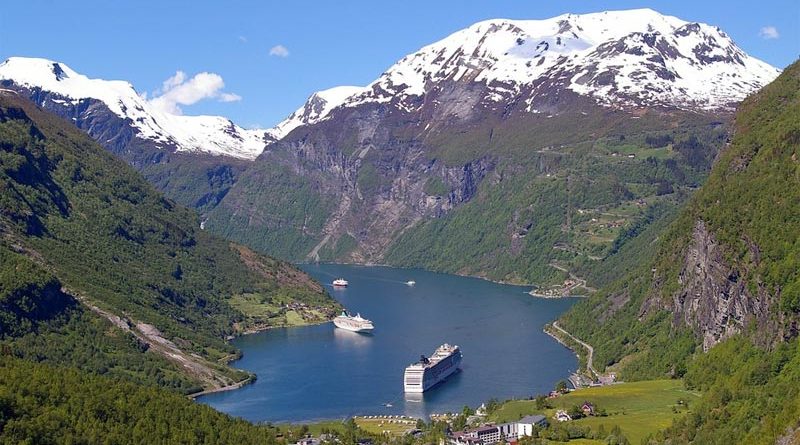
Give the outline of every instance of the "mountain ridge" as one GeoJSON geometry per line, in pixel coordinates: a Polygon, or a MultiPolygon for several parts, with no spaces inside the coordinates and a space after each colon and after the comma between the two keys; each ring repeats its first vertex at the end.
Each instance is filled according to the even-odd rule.
{"type": "MultiPolygon", "coordinates": [[[[266,132],[257,130],[245,130],[227,119],[219,116],[185,116],[163,111],[137,92],[131,83],[124,81],[112,81],[100,79],[91,79],[77,72],[62,62],[36,58],[12,57],[0,64],[0,81],[12,82],[18,86],[53,93],[55,97],[41,97],[40,106],[47,101],[64,106],[72,105],[81,107],[86,115],[93,113],[90,105],[81,102],[95,100],[101,102],[115,115],[128,122],[136,138],[150,141],[159,148],[184,152],[197,152],[243,159],[253,159],[263,150],[267,140],[266,132]]],[[[33,91],[28,95],[37,95],[33,91]]]]}
{"type": "MultiPolygon", "coordinates": [[[[493,103],[504,102],[517,95],[528,102],[527,112],[546,112],[535,109],[536,90],[524,91],[535,83],[543,83],[550,87],[570,74],[566,87],[609,106],[676,105],[691,109],[732,109],[732,105],[777,76],[778,70],[745,54],[720,28],[696,22],[688,22],[647,9],[582,14],[566,14],[543,20],[488,19],[469,26],[402,58],[363,89],[352,87],[352,94],[339,98],[339,104],[328,104],[329,111],[339,107],[351,107],[368,102],[390,103],[409,112],[420,105],[413,97],[424,96],[438,81],[467,79],[487,85],[489,91],[482,100],[493,103]],[[616,68],[629,64],[638,67],[645,55],[648,70],[616,71],[613,63],[603,60],[612,55],[623,59],[616,68]],[[719,62],[735,64],[748,69],[710,73],[709,69],[719,62]],[[724,93],[714,86],[726,77],[741,77],[727,83],[731,93],[724,93]],[[685,97],[701,98],[693,101],[685,97]]],[[[298,111],[276,127],[292,127],[319,122],[325,115],[312,116],[298,122],[298,111]]]]}
{"type": "MultiPolygon", "coordinates": [[[[152,141],[160,147],[186,152],[200,152],[251,160],[258,156],[267,145],[283,138],[296,128],[323,120],[336,108],[372,102],[382,103],[395,102],[395,106],[410,111],[420,104],[412,97],[424,95],[437,80],[467,78],[487,84],[489,91],[484,100],[499,103],[519,94],[528,102],[527,112],[545,112],[534,108],[535,91],[522,91],[546,77],[548,86],[571,73],[567,88],[609,106],[675,105],[693,109],[727,109],[779,74],[778,70],[746,54],[720,28],[697,22],[689,22],[647,8],[582,14],[566,13],[552,18],[531,20],[489,19],[471,25],[400,59],[367,86],[339,86],[312,93],[303,105],[269,130],[245,130],[220,116],[181,116],[155,110],[128,82],[91,79],[76,72],[62,62],[31,58],[13,57],[0,64],[0,79],[62,95],[62,100],[98,99],[119,116],[130,119],[138,137],[152,141]],[[647,69],[616,73],[608,57],[647,57],[648,69],[657,76],[647,78],[647,69]],[[711,66],[719,66],[720,62],[742,66],[745,70],[708,73],[711,66]],[[726,77],[738,78],[727,82],[729,93],[716,92],[715,83],[726,77]],[[664,82],[679,83],[684,80],[690,83],[665,88],[664,82]],[[192,138],[191,131],[204,136],[192,138]],[[701,99],[684,100],[689,96],[701,99]]],[[[622,60],[617,69],[632,60],[622,60]]]]}
{"type": "Polygon", "coordinates": [[[326,98],[316,97],[293,116],[292,131],[271,145],[251,164],[208,215],[207,229],[292,260],[314,260],[418,266],[505,281],[547,284],[568,279],[553,267],[595,269],[589,258],[604,258],[610,244],[625,241],[618,230],[642,216],[632,206],[645,210],[665,199],[675,207],[700,184],[724,138],[733,104],[777,75],[778,71],[743,54],[725,34],[713,27],[662,16],[651,10],[571,16],[535,21],[489,20],[457,32],[400,60],[365,89],[338,96],[342,103],[314,104],[326,98]],[[468,231],[470,241],[460,255],[446,255],[455,252],[468,231]],[[608,208],[618,208],[620,217],[608,222],[608,208]],[[641,89],[626,92],[626,82],[633,79],[641,89]],[[484,224],[488,205],[494,225],[484,224]],[[580,223],[582,228],[571,227],[575,212],[580,223]],[[539,46],[545,33],[552,42],[539,46]]]}
{"type": "MultiPolygon", "coordinates": [[[[265,150],[254,160],[166,151],[146,144],[107,144],[171,197],[198,209],[208,230],[291,260],[321,260],[420,266],[514,282],[566,280],[550,263],[593,270],[591,263],[551,250],[558,248],[585,258],[600,258],[623,227],[641,216],[627,209],[616,221],[604,221],[603,207],[649,207],[666,198],[674,207],[699,184],[722,140],[721,134],[730,119],[730,104],[760,86],[779,72],[743,53],[722,31],[707,25],[682,21],[648,9],[562,16],[543,20],[489,20],[472,25],[401,59],[367,87],[338,87],[317,93],[272,132],[265,150]],[[414,240],[449,251],[461,225],[473,222],[487,198],[497,208],[496,223],[508,229],[500,236],[473,233],[468,264],[445,259],[442,254],[419,251],[414,240]],[[597,221],[572,228],[573,213],[589,209],[597,221]],[[629,156],[646,155],[631,162],[614,159],[623,150],[629,156]],[[565,189],[581,192],[575,209],[565,189]],[[666,138],[659,147],[646,141],[653,137],[666,138]],[[531,255],[537,257],[534,267],[521,265],[531,255]],[[521,190],[537,189],[522,202],[521,190]],[[603,234],[586,236],[586,225],[603,234]],[[516,260],[501,266],[508,255],[516,260]]],[[[120,121],[81,120],[80,110],[61,110],[103,144],[112,134],[127,132],[120,121]]],[[[36,92],[37,103],[47,98],[36,92]]]]}

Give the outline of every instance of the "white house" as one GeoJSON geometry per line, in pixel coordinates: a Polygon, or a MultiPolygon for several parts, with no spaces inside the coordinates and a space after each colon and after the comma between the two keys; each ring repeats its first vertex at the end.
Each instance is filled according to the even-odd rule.
{"type": "Polygon", "coordinates": [[[555,417],[559,422],[563,422],[572,420],[571,416],[565,411],[564,410],[560,410],[556,412],[555,417]]]}
{"type": "Polygon", "coordinates": [[[545,427],[547,423],[546,417],[542,415],[530,415],[523,418],[516,422],[516,437],[530,436],[533,434],[533,430],[534,426],[541,427],[545,427]]]}

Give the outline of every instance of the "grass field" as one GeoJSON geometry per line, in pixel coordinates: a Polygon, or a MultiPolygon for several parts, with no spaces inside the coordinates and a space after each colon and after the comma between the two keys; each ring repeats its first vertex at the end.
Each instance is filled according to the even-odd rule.
{"type": "Polygon", "coordinates": [[[407,418],[403,419],[381,418],[376,418],[356,417],[354,420],[359,427],[371,433],[378,434],[388,433],[391,436],[401,436],[411,429],[414,429],[416,425],[416,419],[407,418]]]}
{"type": "Polygon", "coordinates": [[[275,426],[283,432],[286,432],[298,430],[304,426],[308,426],[308,434],[318,437],[326,430],[342,432],[345,430],[345,426],[341,420],[329,420],[325,421],[319,421],[311,423],[301,424],[276,424],[275,426]]]}
{"type": "Polygon", "coordinates": [[[326,321],[326,315],[318,309],[307,307],[292,309],[287,309],[286,305],[294,301],[288,298],[274,297],[268,299],[256,294],[239,294],[231,297],[229,303],[236,309],[243,313],[252,324],[262,324],[266,323],[271,326],[299,326],[326,321]]]}
{"type": "MultiPolygon", "coordinates": [[[[371,433],[380,435],[386,433],[390,436],[401,436],[416,426],[416,419],[410,418],[391,418],[390,416],[373,418],[361,416],[356,416],[354,419],[359,428],[371,433]]],[[[308,433],[318,437],[325,430],[337,431],[343,432],[345,428],[343,422],[339,420],[328,420],[305,424],[308,428],[308,433]]],[[[298,424],[279,424],[277,425],[283,432],[297,430],[303,426],[298,424]]]]}
{"type": "MultiPolygon", "coordinates": [[[[675,380],[657,380],[627,383],[601,387],[581,389],[551,400],[552,408],[538,413],[532,400],[512,401],[503,404],[491,417],[491,421],[502,422],[515,420],[525,415],[539,413],[545,414],[552,423],[556,409],[568,409],[585,401],[593,403],[598,410],[605,410],[607,417],[591,417],[575,420],[576,424],[590,427],[594,430],[603,424],[607,432],[617,424],[632,444],[638,444],[646,435],[668,427],[676,417],[687,412],[687,401],[689,409],[698,398],[700,394],[685,390],[681,381],[675,380]],[[685,401],[683,405],[678,404],[679,400],[685,401]]],[[[589,441],[581,443],[589,444],[598,442],[589,441]]],[[[578,444],[576,440],[569,444],[578,444]]]]}

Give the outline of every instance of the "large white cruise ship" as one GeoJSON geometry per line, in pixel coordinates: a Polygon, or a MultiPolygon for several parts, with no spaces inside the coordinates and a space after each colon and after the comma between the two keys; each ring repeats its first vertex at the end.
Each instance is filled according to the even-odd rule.
{"type": "Polygon", "coordinates": [[[419,362],[411,364],[405,369],[404,378],[404,391],[410,393],[421,393],[429,389],[438,383],[444,380],[453,373],[458,370],[462,359],[462,354],[458,346],[445,343],[436,349],[432,356],[428,358],[423,355],[419,362]]]}
{"type": "Polygon", "coordinates": [[[365,319],[358,314],[354,316],[349,315],[346,311],[343,311],[341,315],[335,317],[333,321],[336,327],[355,332],[367,332],[373,330],[374,328],[372,321],[365,319]]]}

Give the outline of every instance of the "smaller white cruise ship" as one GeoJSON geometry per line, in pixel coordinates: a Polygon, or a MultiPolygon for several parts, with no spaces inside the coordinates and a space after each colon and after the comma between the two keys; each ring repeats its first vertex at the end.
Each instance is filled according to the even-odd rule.
{"type": "Polygon", "coordinates": [[[422,355],[419,362],[411,364],[405,369],[404,378],[404,391],[407,393],[421,393],[429,389],[445,379],[458,370],[462,359],[462,354],[458,346],[445,343],[436,349],[432,356],[429,358],[422,355]]]}
{"type": "Polygon", "coordinates": [[[335,326],[339,328],[355,332],[368,332],[374,329],[373,322],[362,317],[358,313],[354,316],[349,315],[346,311],[343,311],[341,315],[335,317],[333,321],[335,326]]]}
{"type": "Polygon", "coordinates": [[[349,283],[348,281],[343,278],[340,278],[333,280],[332,284],[336,287],[347,287],[349,283]]]}

